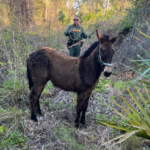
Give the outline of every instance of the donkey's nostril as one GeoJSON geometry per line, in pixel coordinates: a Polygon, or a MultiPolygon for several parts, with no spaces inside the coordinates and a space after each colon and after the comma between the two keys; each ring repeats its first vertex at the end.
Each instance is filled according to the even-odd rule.
{"type": "Polygon", "coordinates": [[[112,73],[110,72],[106,72],[105,70],[104,75],[105,77],[109,77],[112,73]]]}

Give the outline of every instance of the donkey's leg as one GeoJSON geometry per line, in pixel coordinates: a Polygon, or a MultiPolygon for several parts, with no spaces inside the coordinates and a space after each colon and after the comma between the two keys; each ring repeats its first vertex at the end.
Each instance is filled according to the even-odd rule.
{"type": "Polygon", "coordinates": [[[39,121],[37,119],[35,108],[37,101],[38,97],[39,97],[42,90],[45,85],[41,85],[35,84],[34,85],[30,93],[30,97],[29,95],[30,100],[31,114],[31,119],[35,121],[35,122],[39,121]]]}
{"type": "Polygon", "coordinates": [[[85,93],[84,92],[82,93],[78,93],[77,103],[76,110],[76,114],[75,125],[78,129],[79,126],[79,122],[80,116],[82,110],[82,106],[84,101],[85,93]]]}
{"type": "Polygon", "coordinates": [[[81,123],[85,125],[85,115],[88,105],[89,97],[91,96],[87,97],[84,101],[83,105],[82,106],[82,113],[81,117],[80,122],[81,123]]]}
{"type": "Polygon", "coordinates": [[[36,103],[37,109],[36,107],[36,111],[41,117],[42,115],[42,113],[40,107],[39,99],[44,88],[43,88],[40,93],[40,94],[37,99],[36,103]]]}

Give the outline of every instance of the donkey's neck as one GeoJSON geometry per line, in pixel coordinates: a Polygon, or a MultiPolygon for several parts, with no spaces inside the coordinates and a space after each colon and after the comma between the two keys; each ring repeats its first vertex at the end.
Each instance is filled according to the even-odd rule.
{"type": "Polygon", "coordinates": [[[98,80],[101,73],[101,69],[102,70],[100,65],[98,61],[98,46],[87,58],[83,59],[80,60],[80,66],[79,68],[80,72],[80,76],[83,84],[88,88],[92,87],[97,81],[98,80]]]}

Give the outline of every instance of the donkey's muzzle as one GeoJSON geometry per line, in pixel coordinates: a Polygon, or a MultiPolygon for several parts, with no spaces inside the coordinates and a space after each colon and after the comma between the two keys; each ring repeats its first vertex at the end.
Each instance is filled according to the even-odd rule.
{"type": "Polygon", "coordinates": [[[105,77],[109,77],[112,73],[112,67],[108,66],[105,66],[104,71],[104,75],[105,77]]]}
{"type": "Polygon", "coordinates": [[[105,71],[104,74],[105,77],[109,77],[112,73],[113,72],[109,72],[105,71]]]}

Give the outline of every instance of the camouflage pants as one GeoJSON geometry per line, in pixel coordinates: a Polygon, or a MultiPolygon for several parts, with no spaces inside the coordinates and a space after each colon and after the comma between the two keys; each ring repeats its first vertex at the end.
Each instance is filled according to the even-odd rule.
{"type": "Polygon", "coordinates": [[[80,55],[80,50],[81,52],[80,46],[75,46],[68,48],[69,51],[69,55],[75,57],[81,56],[80,55]]]}

